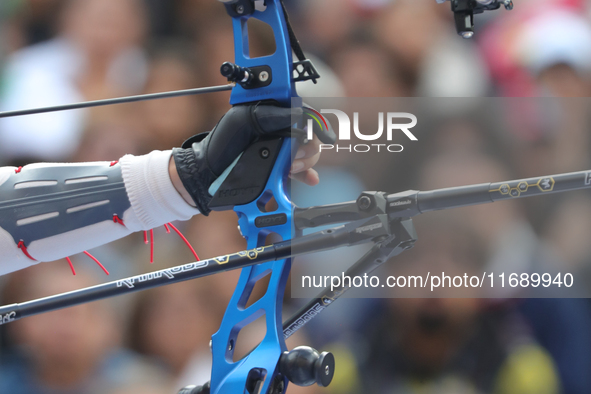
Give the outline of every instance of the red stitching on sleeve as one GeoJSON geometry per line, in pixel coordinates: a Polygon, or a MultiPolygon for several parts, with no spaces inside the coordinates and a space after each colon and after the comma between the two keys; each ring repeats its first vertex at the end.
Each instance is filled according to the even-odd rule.
{"type": "Polygon", "coordinates": [[[116,223],[120,224],[124,226],[125,226],[125,225],[122,219],[116,214],[114,214],[113,217],[113,222],[116,223]]]}
{"type": "Polygon", "coordinates": [[[154,235],[153,230],[152,228],[149,232],[150,238],[150,264],[153,264],[154,262],[154,235]]]}
{"type": "Polygon", "coordinates": [[[98,259],[97,259],[92,255],[89,252],[85,251],[83,253],[93,260],[105,273],[106,275],[110,275],[110,274],[106,268],[100,263],[98,259]]]}
{"type": "Polygon", "coordinates": [[[192,246],[182,233],[171,223],[167,223],[167,225],[175,231],[181,238],[184,242],[189,248],[196,259],[197,261],[201,261],[199,257],[192,246]]]}
{"type": "Polygon", "coordinates": [[[21,240],[17,245],[19,249],[21,249],[24,254],[30,259],[34,261],[38,261],[32,257],[29,253],[26,246],[25,245],[23,240],[21,240]]]}
{"type": "Polygon", "coordinates": [[[66,259],[71,269],[73,275],[76,276],[76,272],[72,263],[71,259],[68,257],[66,257],[66,259]]]}

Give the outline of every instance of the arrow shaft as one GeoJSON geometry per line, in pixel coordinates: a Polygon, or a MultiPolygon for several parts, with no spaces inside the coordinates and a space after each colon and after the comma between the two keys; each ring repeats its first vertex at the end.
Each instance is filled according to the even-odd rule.
{"type": "Polygon", "coordinates": [[[79,109],[120,104],[169,98],[205,94],[232,90],[235,84],[229,84],[210,87],[181,90],[176,91],[141,95],[123,97],[111,99],[99,100],[78,103],[47,107],[12,111],[0,112],[0,118],[4,118],[29,115],[54,112],[79,109]]]}

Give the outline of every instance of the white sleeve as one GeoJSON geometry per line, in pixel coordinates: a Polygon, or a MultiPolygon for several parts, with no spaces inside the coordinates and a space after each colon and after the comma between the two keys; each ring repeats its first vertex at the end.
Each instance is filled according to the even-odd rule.
{"type": "Polygon", "coordinates": [[[131,203],[131,209],[126,212],[123,219],[127,227],[132,231],[148,230],[160,226],[173,220],[188,220],[199,212],[196,208],[191,206],[185,201],[172,184],[169,173],[169,163],[173,151],[155,151],[147,155],[137,157],[130,155],[124,156],[120,161],[124,181],[129,199],[131,203]]]}
{"type": "MultiPolygon", "coordinates": [[[[26,251],[33,259],[29,258],[5,229],[0,229],[0,275],[22,269],[40,262],[51,261],[73,255],[106,244],[136,231],[147,230],[175,220],[187,220],[200,211],[185,202],[173,185],[168,172],[172,151],[156,151],[144,156],[124,156],[120,161],[124,183],[131,207],[124,212],[122,225],[109,220],[35,241],[28,245],[26,251]]],[[[11,167],[0,168],[0,185],[8,179],[8,175],[16,169],[11,167]]]]}

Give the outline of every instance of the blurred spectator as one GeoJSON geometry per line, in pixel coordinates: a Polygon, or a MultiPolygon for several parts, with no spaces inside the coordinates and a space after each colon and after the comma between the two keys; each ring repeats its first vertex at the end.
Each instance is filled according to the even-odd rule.
{"type": "Polygon", "coordinates": [[[488,78],[483,62],[472,47],[472,42],[459,40],[453,29],[453,25],[448,20],[442,21],[439,15],[439,5],[434,2],[401,0],[393,3],[382,11],[373,23],[375,38],[383,44],[398,62],[406,81],[412,88],[412,95],[436,97],[478,97],[486,94],[488,89],[488,78]]]}
{"type": "Polygon", "coordinates": [[[542,2],[532,1],[525,3],[503,18],[499,18],[482,33],[481,46],[491,72],[497,83],[499,94],[505,96],[537,96],[541,95],[564,96],[589,96],[591,72],[591,23],[588,17],[582,15],[585,4],[580,1],[569,1],[549,0],[542,2]]]}
{"type": "MultiPolygon", "coordinates": [[[[5,110],[47,106],[75,102],[85,99],[97,99],[138,92],[143,88],[146,70],[146,64],[143,52],[136,46],[141,42],[145,27],[141,0],[69,0],[61,14],[60,33],[56,38],[24,49],[13,54],[9,61],[3,77],[6,85],[0,108],[5,110]]],[[[6,119],[0,122],[0,154],[6,159],[23,158],[41,160],[65,160],[74,152],[79,142],[86,118],[86,112],[81,110],[6,119]]]]}
{"type": "Polygon", "coordinates": [[[553,96],[572,97],[587,97],[590,92],[591,62],[591,23],[586,19],[572,12],[560,10],[555,10],[551,12],[544,12],[528,21],[516,43],[518,56],[521,61],[538,79],[541,88],[553,96]]]}
{"type": "MultiPolygon", "coordinates": [[[[193,43],[195,47],[195,53],[201,54],[204,61],[202,71],[203,79],[209,85],[221,85],[227,83],[227,79],[222,76],[220,72],[220,68],[223,63],[234,59],[234,39],[231,21],[226,14],[203,21],[204,22],[195,26],[194,37],[193,43]]],[[[219,119],[229,108],[230,93],[225,92],[209,95],[207,99],[211,106],[211,116],[215,119],[219,119]]]]}
{"type": "MultiPolygon", "coordinates": [[[[167,376],[154,366],[135,354],[120,348],[121,328],[113,302],[100,301],[28,318],[8,326],[8,333],[13,345],[4,357],[0,373],[2,392],[18,394],[69,393],[101,394],[135,385],[149,384],[163,388],[168,384],[167,376]]],[[[11,276],[5,290],[3,302],[12,303],[56,294],[95,284],[94,278],[78,265],[77,276],[72,276],[67,265],[43,264],[11,276]]],[[[164,394],[168,390],[160,390],[164,394]]]]}
{"type": "MultiPolygon", "coordinates": [[[[6,55],[25,45],[24,39],[19,25],[20,18],[18,16],[23,8],[22,0],[9,0],[7,1],[3,1],[0,5],[0,67],[3,67],[6,55]]],[[[0,93],[2,88],[0,84],[0,93]]]]}
{"type": "Polygon", "coordinates": [[[85,129],[81,136],[80,143],[71,160],[78,162],[111,161],[121,157],[126,154],[140,155],[150,153],[153,137],[143,122],[142,113],[136,104],[128,104],[123,106],[103,107],[90,110],[85,129]]]}
{"type": "MultiPolygon", "coordinates": [[[[208,118],[208,102],[205,96],[196,95],[160,100],[141,102],[140,117],[144,124],[143,131],[149,137],[151,149],[165,150],[179,145],[193,135],[208,131],[217,120],[208,118]]],[[[201,68],[190,52],[191,47],[177,41],[169,41],[155,48],[150,63],[148,76],[144,93],[153,93],[194,88],[205,86],[202,76],[201,68]]]]}
{"type": "MultiPolygon", "coordinates": [[[[562,384],[562,394],[586,394],[591,384],[591,377],[588,372],[591,368],[591,358],[588,353],[591,348],[591,341],[588,334],[591,330],[591,310],[588,299],[543,298],[522,300],[519,309],[526,318],[540,344],[544,346],[553,358],[560,376],[562,384]]],[[[588,280],[588,276],[582,280],[588,280]]]]}
{"type": "Polygon", "coordinates": [[[209,380],[211,371],[211,352],[208,345],[211,337],[221,321],[224,305],[219,303],[214,287],[209,285],[204,279],[159,288],[142,293],[131,323],[131,343],[133,348],[146,355],[156,358],[164,363],[174,378],[174,389],[177,390],[189,384],[201,385],[209,380]]]}
{"type": "Polygon", "coordinates": [[[204,23],[213,19],[218,20],[227,18],[225,8],[215,1],[185,0],[144,0],[147,6],[151,24],[151,35],[155,37],[180,38],[188,38],[192,36],[196,30],[204,23]]]}
{"type": "MultiPolygon", "coordinates": [[[[436,298],[420,299],[397,298],[388,300],[385,309],[377,321],[367,325],[370,353],[363,358],[362,375],[364,389],[374,393],[447,393],[451,394],[518,393],[560,393],[560,382],[551,358],[535,341],[525,326],[522,318],[509,307],[487,309],[485,300],[467,298],[447,299],[436,298]]],[[[446,273],[480,271],[485,263],[486,250],[481,238],[469,227],[445,214],[422,218],[416,223],[421,238],[414,249],[396,258],[396,264],[391,265],[390,275],[402,275],[421,267],[441,267],[446,273]]]]}
{"type": "Polygon", "coordinates": [[[7,3],[19,4],[18,12],[13,19],[20,35],[18,43],[22,46],[35,44],[49,39],[56,34],[60,9],[66,0],[12,0],[7,3]]]}
{"type": "Polygon", "coordinates": [[[392,57],[387,54],[382,47],[370,40],[360,40],[356,42],[353,38],[351,41],[341,45],[341,49],[334,51],[330,59],[335,71],[340,78],[345,88],[345,96],[352,97],[404,97],[411,96],[413,87],[409,86],[397,64],[392,57]]]}
{"type": "Polygon", "coordinates": [[[308,0],[301,5],[302,9],[302,20],[305,24],[306,28],[301,30],[300,34],[305,44],[305,50],[312,52],[322,59],[327,59],[335,48],[341,45],[359,25],[359,19],[355,14],[355,10],[351,1],[345,0],[326,0],[320,1],[308,0]]]}

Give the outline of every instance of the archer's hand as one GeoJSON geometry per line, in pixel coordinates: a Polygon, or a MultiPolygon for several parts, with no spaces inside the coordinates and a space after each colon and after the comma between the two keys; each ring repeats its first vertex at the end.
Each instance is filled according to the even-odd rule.
{"type": "MultiPolygon", "coordinates": [[[[251,105],[249,106],[237,106],[228,111],[211,133],[204,133],[191,138],[182,147],[173,150],[173,157],[179,179],[172,175],[173,183],[187,201],[191,199],[199,210],[206,215],[210,212],[208,205],[212,197],[208,191],[209,187],[234,161],[245,149],[260,138],[278,136],[289,136],[292,130],[292,125],[302,118],[303,112],[301,108],[285,108],[268,105],[251,105]]],[[[319,142],[316,138],[301,148],[296,155],[291,174],[294,179],[298,179],[311,185],[318,184],[318,174],[310,168],[319,160],[319,142]]]]}
{"type": "Polygon", "coordinates": [[[319,160],[320,156],[320,152],[319,148],[321,143],[315,133],[313,140],[300,147],[297,152],[291,168],[290,177],[311,186],[316,186],[319,182],[319,175],[313,168],[319,160]]]}

